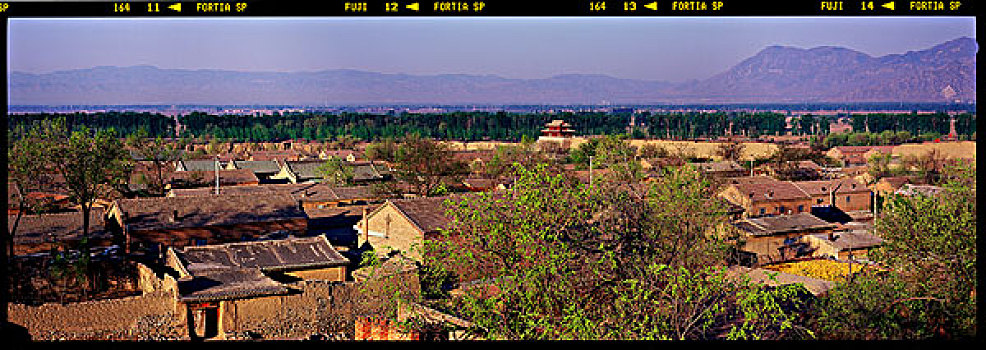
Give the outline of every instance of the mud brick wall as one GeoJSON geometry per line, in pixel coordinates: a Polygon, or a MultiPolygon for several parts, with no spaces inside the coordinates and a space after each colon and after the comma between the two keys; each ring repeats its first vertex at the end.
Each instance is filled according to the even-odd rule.
{"type": "Polygon", "coordinates": [[[48,304],[33,306],[14,304],[9,305],[10,321],[25,327],[30,333],[32,340],[78,340],[101,339],[180,339],[184,337],[181,326],[184,320],[179,311],[172,292],[163,290],[141,296],[67,304],[48,304]]]}
{"type": "Polygon", "coordinates": [[[158,291],[177,291],[177,282],[174,277],[165,273],[158,274],[152,269],[141,263],[137,263],[138,277],[138,288],[144,295],[158,291]]]}
{"type": "Polygon", "coordinates": [[[381,302],[392,301],[392,295],[379,294],[397,289],[415,291],[419,290],[416,270],[392,278],[362,282],[300,281],[289,286],[296,291],[289,295],[255,298],[222,302],[222,330],[231,339],[246,338],[248,334],[266,339],[291,338],[305,338],[313,334],[333,335],[342,333],[347,335],[347,339],[353,339],[356,317],[380,315],[383,310],[381,302]]]}

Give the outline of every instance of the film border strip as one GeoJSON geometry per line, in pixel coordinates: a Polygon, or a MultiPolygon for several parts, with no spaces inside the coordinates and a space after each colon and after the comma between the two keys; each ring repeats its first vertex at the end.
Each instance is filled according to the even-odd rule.
{"type": "Polygon", "coordinates": [[[676,17],[699,16],[975,16],[974,0],[926,1],[790,1],[780,4],[776,2],[728,0],[704,1],[577,1],[555,5],[489,0],[465,1],[342,1],[296,2],[262,0],[250,1],[244,0],[227,2],[129,2],[125,1],[99,2],[0,2],[0,15],[7,17],[63,16],[68,17],[142,17],[261,16],[452,16],[589,16],[612,17],[660,16],[676,17]]]}

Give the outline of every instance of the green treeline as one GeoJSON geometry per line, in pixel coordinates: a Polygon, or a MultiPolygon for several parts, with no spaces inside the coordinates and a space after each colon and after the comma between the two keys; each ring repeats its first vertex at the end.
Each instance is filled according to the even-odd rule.
{"type": "MultiPolygon", "coordinates": [[[[935,133],[946,136],[949,132],[951,117],[945,113],[925,114],[893,114],[878,113],[863,115],[852,115],[851,124],[854,131],[862,132],[868,130],[872,133],[880,133],[888,130],[895,132],[906,131],[913,135],[919,135],[935,133]]],[[[958,135],[972,136],[976,130],[976,116],[968,114],[955,114],[956,124],[956,131],[958,135]]]]}
{"type": "MultiPolygon", "coordinates": [[[[584,112],[551,114],[543,113],[531,114],[496,112],[460,112],[427,114],[295,113],[257,116],[221,115],[194,112],[179,118],[182,128],[182,137],[211,138],[239,141],[269,141],[291,139],[329,140],[345,136],[361,140],[377,140],[390,137],[398,138],[413,133],[436,139],[477,141],[486,140],[519,141],[524,137],[536,138],[546,123],[554,119],[563,119],[572,125],[578,135],[627,134],[631,119],[631,113],[584,112]]],[[[684,139],[724,136],[731,130],[732,134],[752,137],[783,134],[789,130],[796,135],[825,134],[829,132],[829,118],[809,114],[793,117],[788,123],[786,115],[775,113],[720,112],[654,113],[644,112],[632,116],[635,125],[631,136],[637,139],[646,137],[684,139]]],[[[143,112],[101,112],[95,113],[8,115],[8,129],[16,133],[37,121],[62,116],[72,130],[84,125],[93,129],[114,129],[122,135],[134,134],[140,128],[145,128],[150,136],[174,137],[175,123],[172,116],[143,112]]],[[[886,130],[905,131],[918,135],[934,132],[947,135],[949,126],[947,114],[941,113],[928,115],[902,114],[881,114],[857,115],[852,117],[853,130],[864,131],[867,125],[873,134],[886,130]]],[[[959,135],[972,135],[975,131],[975,115],[963,114],[956,117],[959,135]]]]}

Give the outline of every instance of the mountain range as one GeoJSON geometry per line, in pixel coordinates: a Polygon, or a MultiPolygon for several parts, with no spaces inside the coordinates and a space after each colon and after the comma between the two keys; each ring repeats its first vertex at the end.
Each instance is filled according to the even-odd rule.
{"type": "Polygon", "coordinates": [[[513,104],[748,103],[849,102],[975,102],[976,54],[979,47],[973,38],[963,37],[923,50],[875,57],[846,48],[827,46],[805,49],[772,45],[723,72],[706,79],[678,83],[616,78],[604,75],[570,74],[541,79],[513,79],[490,75],[445,74],[439,75],[389,74],[345,69],[289,73],[210,70],[163,69],[146,65],[123,67],[104,66],[39,74],[13,72],[9,74],[9,104],[16,105],[210,104],[288,104],[311,105],[380,104],[513,104]]]}

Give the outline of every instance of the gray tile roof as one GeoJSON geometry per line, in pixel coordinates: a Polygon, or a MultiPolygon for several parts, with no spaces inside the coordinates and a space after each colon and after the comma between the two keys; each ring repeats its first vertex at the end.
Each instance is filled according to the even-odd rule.
{"type": "Polygon", "coordinates": [[[752,235],[769,235],[818,229],[825,229],[834,228],[837,226],[827,222],[809,213],[800,213],[791,215],[783,215],[771,217],[748,218],[736,223],[736,226],[752,235]]]}
{"type": "Polygon", "coordinates": [[[331,267],[349,264],[349,260],[336,251],[323,236],[300,238],[291,238],[279,240],[241,242],[216,245],[196,246],[185,247],[178,251],[179,258],[183,261],[187,270],[193,275],[198,271],[222,269],[230,267],[245,268],[257,268],[265,272],[331,267]]]}
{"type": "Polygon", "coordinates": [[[428,197],[390,200],[390,202],[408,217],[411,221],[425,232],[432,232],[437,231],[442,228],[446,228],[451,222],[450,218],[445,214],[446,210],[443,204],[445,200],[454,197],[448,196],[443,197],[428,197]]]}
{"type": "Polygon", "coordinates": [[[252,171],[256,174],[267,175],[271,175],[280,171],[280,165],[275,160],[265,161],[255,161],[235,160],[230,162],[229,167],[239,169],[248,169],[252,171]]]}
{"type": "Polygon", "coordinates": [[[180,300],[187,301],[223,300],[281,294],[289,292],[286,287],[264,275],[264,272],[271,272],[330,267],[346,265],[350,262],[331,246],[324,236],[302,238],[292,238],[280,240],[246,242],[201,246],[192,246],[172,251],[191,277],[179,281],[180,300]]]}
{"type": "Polygon", "coordinates": [[[289,170],[297,177],[297,181],[300,182],[319,179],[322,177],[318,172],[318,168],[325,164],[325,161],[318,160],[320,161],[287,161],[285,163],[289,170]]]}
{"type": "Polygon", "coordinates": [[[859,232],[842,232],[833,235],[836,240],[830,240],[829,235],[825,234],[812,235],[812,236],[829,244],[836,248],[840,251],[854,249],[868,248],[877,246],[883,243],[883,239],[879,237],[870,234],[859,232]]]}
{"type": "Polygon", "coordinates": [[[178,284],[179,300],[183,302],[193,302],[227,300],[273,295],[288,294],[288,288],[264,275],[259,269],[251,268],[228,268],[199,271],[189,279],[179,280],[178,284]]]}
{"type": "MultiPolygon", "coordinates": [[[[179,161],[179,168],[183,168],[182,171],[214,171],[216,166],[216,160],[183,160],[179,161]]],[[[222,168],[224,164],[220,163],[220,168],[222,168]]]]}

